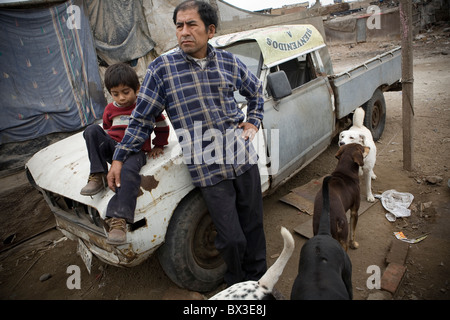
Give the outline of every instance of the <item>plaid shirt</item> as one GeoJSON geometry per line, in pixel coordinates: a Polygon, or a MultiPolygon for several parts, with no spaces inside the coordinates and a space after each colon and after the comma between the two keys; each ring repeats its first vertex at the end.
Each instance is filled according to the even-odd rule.
{"type": "Polygon", "coordinates": [[[242,62],[229,52],[218,50],[208,44],[207,64],[204,70],[192,57],[179,50],[159,57],[150,64],[137,99],[137,105],[133,112],[123,140],[117,145],[113,159],[123,161],[130,152],[136,152],[151,133],[155,125],[155,118],[165,110],[174,128],[183,151],[184,160],[189,169],[194,186],[211,186],[225,179],[232,179],[248,170],[257,160],[257,156],[250,140],[245,141],[241,138],[242,130],[236,127],[245,120],[245,115],[234,100],[234,91],[239,91],[247,100],[247,121],[259,128],[263,117],[263,107],[262,84],[256,76],[252,74],[242,62]]]}

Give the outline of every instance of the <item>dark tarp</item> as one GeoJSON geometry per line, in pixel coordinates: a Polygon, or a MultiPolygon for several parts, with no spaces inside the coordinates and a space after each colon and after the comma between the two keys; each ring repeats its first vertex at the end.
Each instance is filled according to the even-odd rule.
{"type": "Polygon", "coordinates": [[[101,119],[106,102],[98,69],[97,57],[89,23],[82,0],[74,0],[43,9],[0,9],[0,144],[28,140],[54,132],[68,132],[77,130],[91,123],[97,119],[101,119]]]}
{"type": "Polygon", "coordinates": [[[144,13],[142,0],[86,0],[86,5],[98,55],[102,59],[109,65],[120,62],[127,62],[144,56],[154,48],[155,44],[151,38],[144,13]]]}

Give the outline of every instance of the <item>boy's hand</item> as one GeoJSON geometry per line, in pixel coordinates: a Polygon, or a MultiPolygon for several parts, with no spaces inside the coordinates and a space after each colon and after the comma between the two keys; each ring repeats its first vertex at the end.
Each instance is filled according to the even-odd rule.
{"type": "Polygon", "coordinates": [[[121,171],[123,164],[123,162],[117,160],[113,160],[109,171],[107,175],[107,178],[108,186],[111,190],[115,192],[116,191],[116,187],[120,187],[120,177],[121,171]]]}
{"type": "Polygon", "coordinates": [[[152,158],[155,159],[161,155],[165,153],[164,152],[163,148],[159,147],[160,146],[155,146],[155,147],[151,149],[151,150],[148,154],[148,158],[152,158]]]}
{"type": "Polygon", "coordinates": [[[243,128],[243,131],[242,138],[245,140],[251,139],[249,140],[252,141],[258,131],[258,128],[254,125],[250,123],[246,122],[243,122],[239,124],[238,128],[243,128]]]}

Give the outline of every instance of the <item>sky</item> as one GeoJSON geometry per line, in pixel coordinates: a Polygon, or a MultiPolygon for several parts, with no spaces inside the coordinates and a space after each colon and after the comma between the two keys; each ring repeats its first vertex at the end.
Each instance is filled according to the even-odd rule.
{"type": "MultiPolygon", "coordinates": [[[[306,2],[308,1],[310,4],[314,4],[316,0],[222,0],[237,7],[251,11],[253,11],[270,8],[281,8],[282,6],[306,2]]],[[[323,5],[333,4],[333,0],[320,0],[323,5]]]]}

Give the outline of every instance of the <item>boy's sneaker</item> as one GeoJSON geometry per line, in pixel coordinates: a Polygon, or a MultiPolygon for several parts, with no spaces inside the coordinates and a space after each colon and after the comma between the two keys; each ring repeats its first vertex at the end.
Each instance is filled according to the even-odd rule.
{"type": "Polygon", "coordinates": [[[106,187],[106,174],[104,173],[94,173],[89,175],[88,182],[85,187],[81,188],[80,194],[86,196],[92,196],[98,193],[106,187]]]}
{"type": "Polygon", "coordinates": [[[109,244],[118,245],[127,243],[126,242],[126,223],[125,219],[119,218],[111,218],[105,221],[107,223],[109,227],[108,236],[106,242],[109,244]]]}

